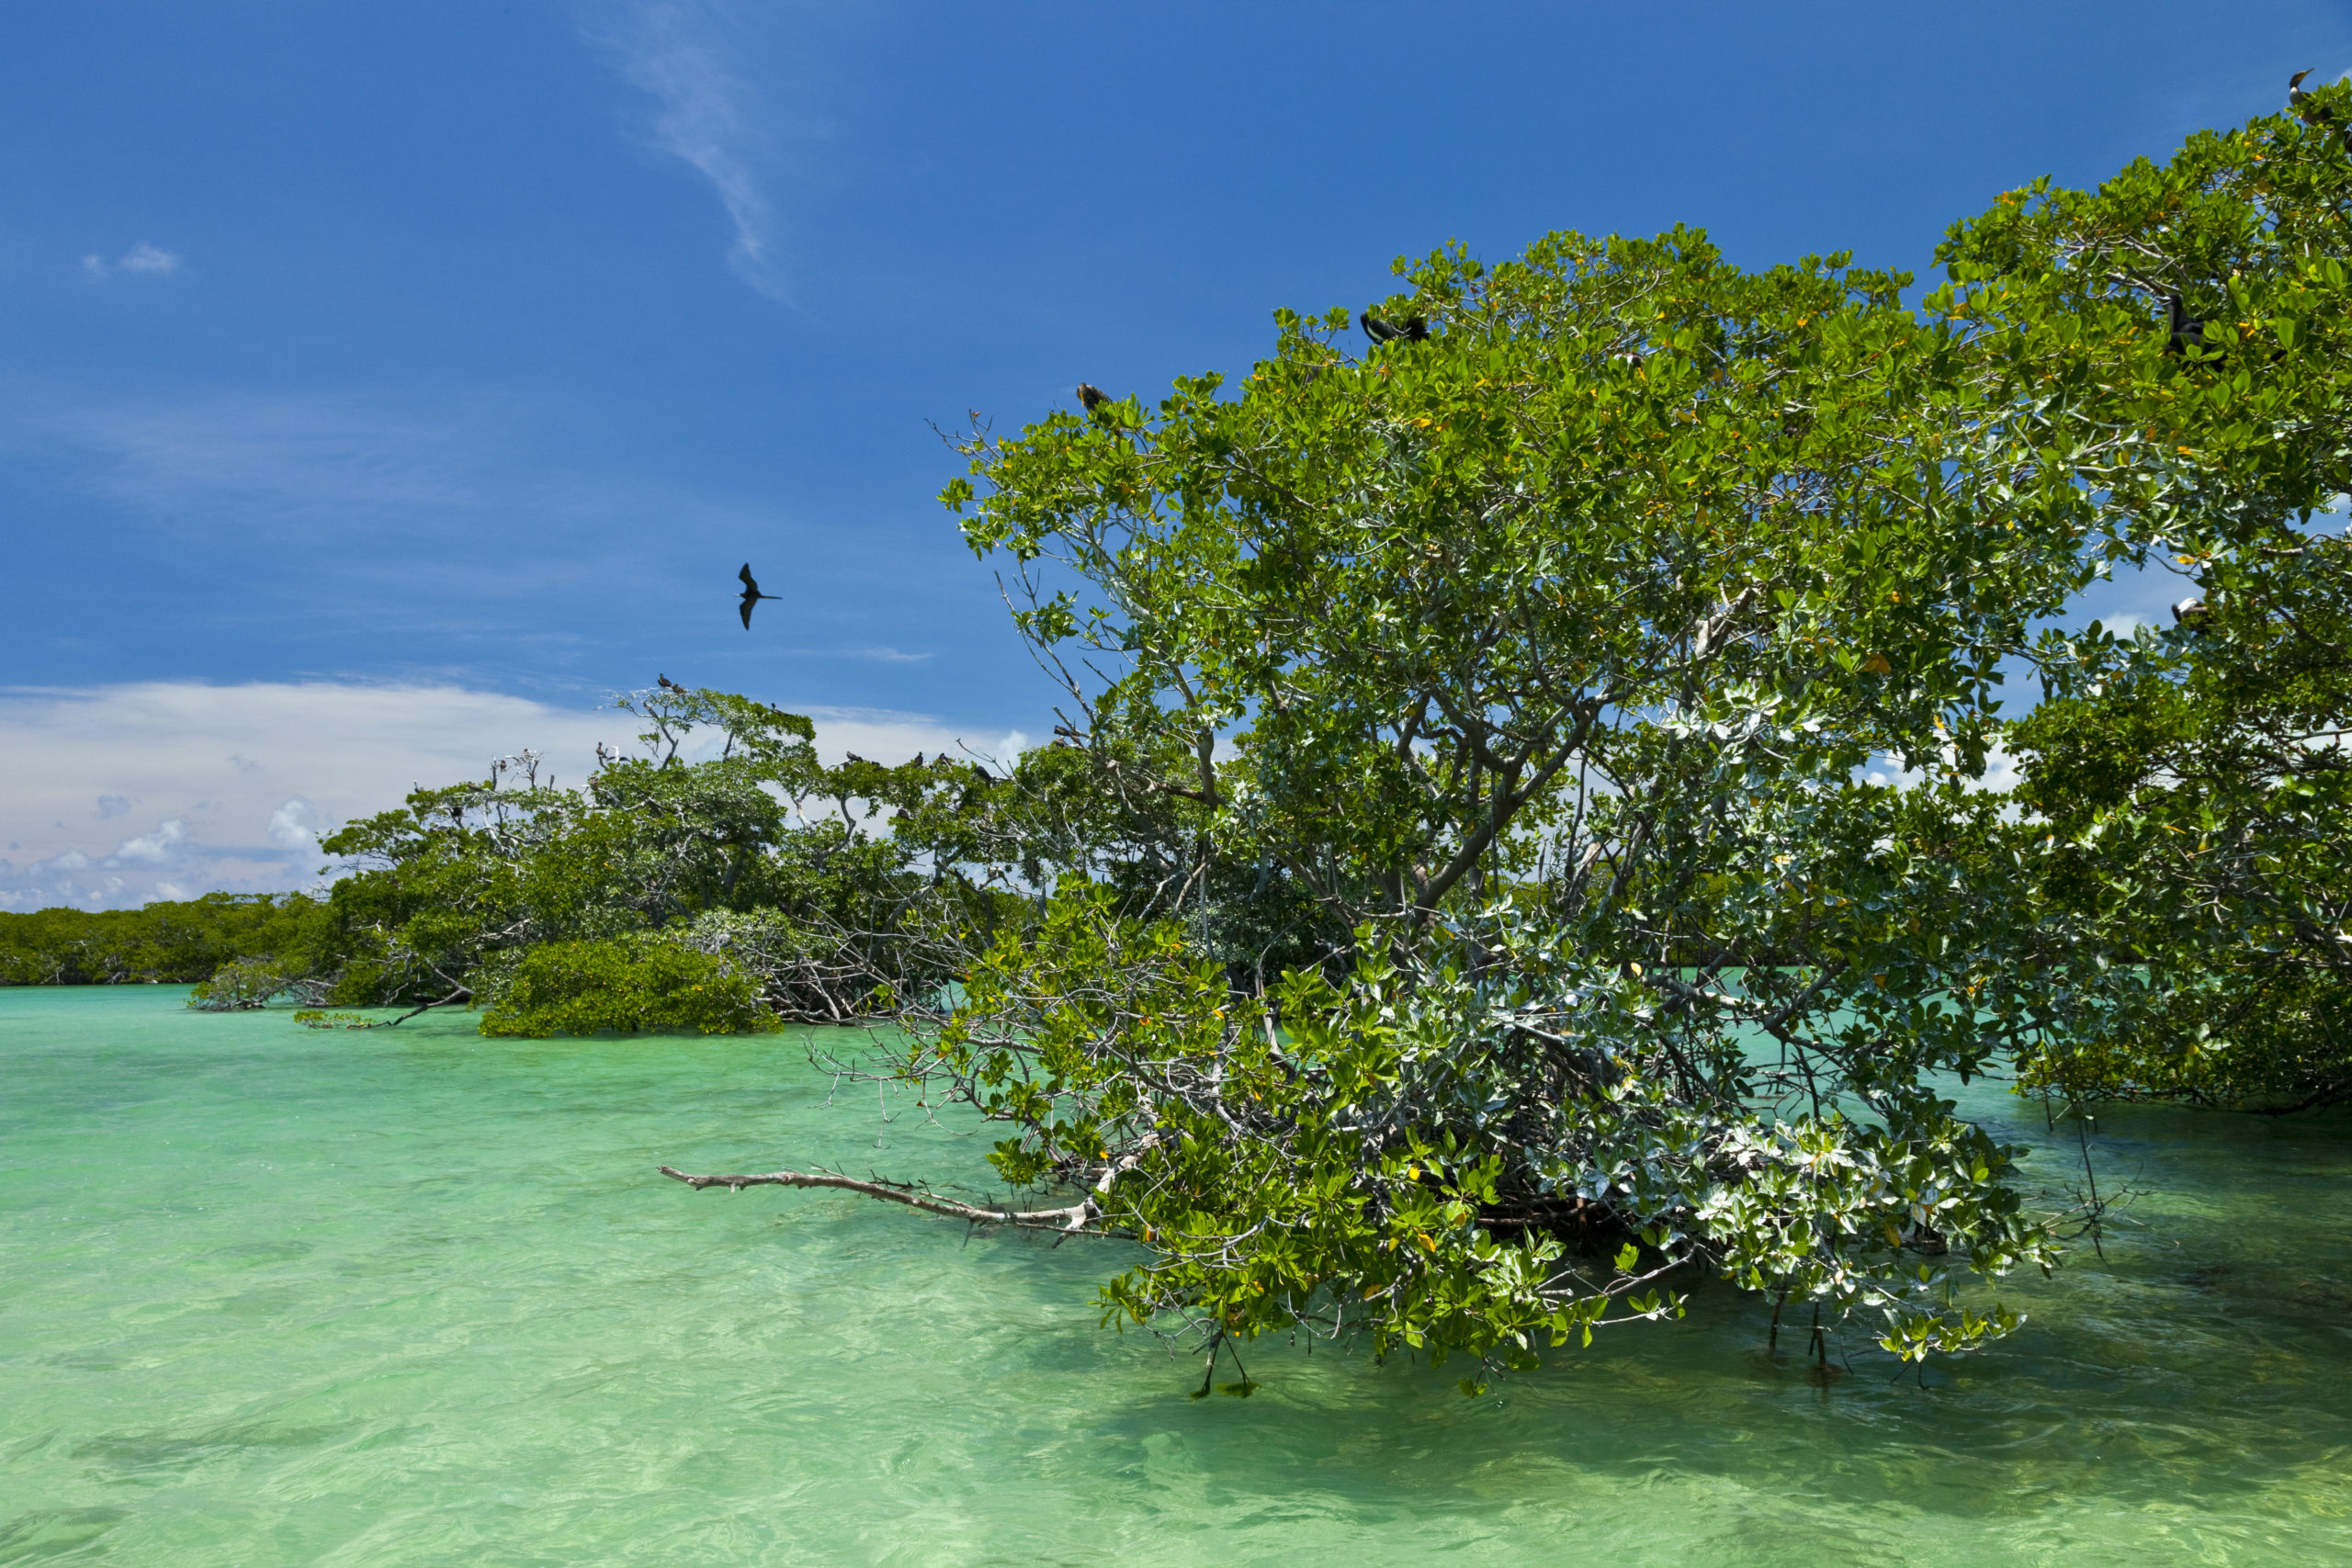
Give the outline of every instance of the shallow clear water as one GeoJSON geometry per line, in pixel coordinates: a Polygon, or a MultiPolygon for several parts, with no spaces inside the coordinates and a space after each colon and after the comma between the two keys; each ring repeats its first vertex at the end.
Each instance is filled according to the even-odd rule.
{"type": "MultiPolygon", "coordinates": [[[[1102,1331],[1088,1297],[1118,1256],[1106,1247],[986,1236],[842,1194],[688,1192],[651,1168],[761,1169],[793,1162],[977,1175],[975,1145],[904,1122],[878,1130],[871,1099],[833,1107],[797,1039],[487,1042],[462,1018],[417,1020],[395,1032],[312,1033],[272,1014],[191,1015],[174,988],[0,992],[0,1563],[100,1561],[140,1564],[1328,1563],[1893,1564],[2352,1562],[2352,1123],[2109,1112],[2097,1145],[2101,1179],[2142,1186],[2132,1228],[2053,1281],[2004,1291],[2033,1321],[2003,1348],[1913,1381],[1864,1344],[1831,1386],[1762,1354],[1764,1313],[1729,1292],[1705,1292],[1684,1324],[1625,1332],[1471,1402],[1450,1372],[1265,1346],[1249,1357],[1258,1395],[1190,1400],[1199,1372],[1146,1336],[1102,1331]]],[[[1982,1093],[1971,1105],[2046,1142],[2038,1111],[1982,1093]]]]}

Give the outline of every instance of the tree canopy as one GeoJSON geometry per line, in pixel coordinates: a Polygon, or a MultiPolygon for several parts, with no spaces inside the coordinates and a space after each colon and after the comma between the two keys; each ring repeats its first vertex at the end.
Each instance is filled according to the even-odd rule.
{"type": "Polygon", "coordinates": [[[2179,574],[2183,602],[2169,626],[2047,632],[2034,649],[2045,700],[2014,729],[2032,829],[2042,833],[2046,892],[2100,947],[2160,976],[2162,1002],[2127,1032],[2088,1031],[2054,1038],[2031,1065],[2041,1079],[2075,1093],[2176,1095],[2211,1103],[2321,1104],[2352,1089],[2352,1055],[2339,1024],[2352,976],[2352,865],[2345,852],[2347,602],[2352,569],[2332,505],[2352,482],[2352,404],[2347,404],[2346,151],[2342,87],[2314,97],[2305,111],[2195,138],[2166,165],[2140,161],[2094,193],[2032,187],[1953,231],[1942,254],[1960,287],[2055,378],[2090,389],[2071,399],[2063,422],[2083,442],[2125,435],[2133,468],[2105,511],[2123,559],[2179,574]],[[2151,316],[2187,321],[2151,354],[2151,316]]]}
{"type": "Polygon", "coordinates": [[[1245,996],[1212,975],[1179,918],[1148,929],[1073,886],[1042,932],[1001,936],[960,1012],[902,1070],[1013,1125],[998,1164],[1014,1182],[1058,1177],[1094,1191],[1089,1221],[1142,1238],[1148,1258],[1107,1298],[1136,1321],[1187,1314],[1212,1337],[1357,1323],[1381,1341],[1510,1364],[1615,1316],[1672,1310],[1652,1282],[1681,1264],[1838,1313],[1874,1308],[1897,1354],[1973,1346],[2012,1320],[1956,1292],[1961,1278],[2053,1261],[2058,1220],[2022,1212],[2011,1152],[1954,1119],[1937,1085],[2003,1064],[2072,1091],[2240,1092],[2336,1080],[2330,986],[2346,942],[2331,793],[2340,781],[2337,547],[2293,525],[2345,483],[2339,255],[2348,151],[2331,127],[2341,88],[2305,112],[2196,141],[2086,196],[2033,186],[1951,232],[1946,285],[1905,306],[1905,278],[1849,271],[1840,256],[1744,275],[1685,231],[1645,243],[1558,235],[1491,269],[1455,250],[1399,268],[1411,290],[1374,309],[1428,331],[1345,354],[1346,312],[1281,318],[1277,350],[1238,386],[1185,380],[1155,410],[1114,402],[967,446],[973,476],[947,491],[976,550],[1007,558],[1025,597],[1021,624],[1066,673],[1072,732],[1122,762],[1124,785],[1189,805],[1204,933],[1217,864],[1289,882],[1353,941],[1245,996]],[[2163,552],[2206,591],[2178,633],[2132,639],[2047,630],[2095,578],[2163,552]],[[2025,750],[2024,812],[1965,787],[2000,739],[2025,750]],[[2052,701],[2012,729],[1994,695],[2005,660],[2039,671],[2052,701]],[[1872,754],[1917,771],[1901,790],[1855,782],[1872,754]],[[2188,1025],[2218,1071],[2178,1065],[2188,1025]]]}
{"type": "Polygon", "coordinates": [[[996,1156],[1008,1180],[1073,1179],[1096,1190],[1100,1224],[1142,1239],[1150,1256],[1111,1296],[1136,1321],[1191,1314],[1213,1335],[1363,1324],[1382,1342],[1512,1364],[1611,1318],[1674,1311],[1657,1280],[1690,1264],[1813,1305],[1882,1308],[1905,1350],[1973,1345],[2008,1319],[1956,1303],[1951,1276],[2048,1261],[2052,1240],[2007,1184],[2012,1154],[1953,1118],[1928,1076],[1977,1073],[2062,1005],[2092,1005],[2100,982],[2013,918],[2025,884],[2009,858],[1951,851],[1991,821],[1960,789],[1995,738],[1997,663],[2088,577],[2098,513],[2009,353],[1962,321],[1903,306],[1904,277],[1851,271],[1840,256],[1748,275],[1685,231],[1645,243],[1558,235],[1491,269],[1453,250],[1415,265],[1385,314],[1427,321],[1427,337],[1345,353],[1347,313],[1281,318],[1277,349],[1230,396],[1215,376],[1184,382],[1154,412],[1118,402],[967,446],[974,477],[949,489],[976,551],[1007,556],[1022,587],[1021,625],[1067,675],[1070,728],[1129,791],[1183,802],[1195,869],[1155,932],[1084,885],[1065,884],[1045,928],[1000,938],[946,1029],[909,1054],[904,1072],[1017,1127],[996,1156]],[[1217,870],[1285,890],[1346,936],[1321,964],[1243,993],[1183,939],[1188,897],[1206,931],[1217,870]],[[1933,781],[1910,795],[1853,782],[1878,753],[1926,767],[1933,781]]]}
{"type": "Polygon", "coordinates": [[[215,892],[192,900],[154,901],[139,909],[92,911],[62,907],[20,913],[0,913],[0,985],[52,985],[205,982],[221,964],[242,959],[282,963],[297,974],[320,966],[315,900],[303,894],[246,895],[215,892]]]}

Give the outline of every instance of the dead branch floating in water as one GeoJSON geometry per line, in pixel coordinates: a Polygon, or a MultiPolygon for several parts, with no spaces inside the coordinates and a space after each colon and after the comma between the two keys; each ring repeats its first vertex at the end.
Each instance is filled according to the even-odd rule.
{"type": "MultiPolygon", "coordinates": [[[[773,1185],[803,1188],[830,1188],[853,1191],[974,1224],[1080,1232],[1102,1213],[1091,1199],[1061,1208],[1028,1211],[978,1206],[943,1198],[905,1185],[854,1179],[834,1173],[783,1171],[762,1174],[689,1175],[665,1165],[657,1168],[661,1173],[697,1190],[722,1186],[737,1191],[747,1186],[773,1185]]],[[[1122,1234],[1100,1231],[1093,1234],[1122,1234]]]]}

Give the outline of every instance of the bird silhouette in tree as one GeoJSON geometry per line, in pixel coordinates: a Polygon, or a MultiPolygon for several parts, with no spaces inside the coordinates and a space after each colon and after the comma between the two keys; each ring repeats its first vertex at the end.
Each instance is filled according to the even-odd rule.
{"type": "Polygon", "coordinates": [[[1112,401],[1108,395],[1100,389],[1090,383],[1080,381],[1076,388],[1076,394],[1086,411],[1091,413],[1112,401]]]}
{"type": "Polygon", "coordinates": [[[2312,73],[2308,69],[2295,73],[2290,79],[2289,107],[2308,125],[2324,126],[2335,118],[2330,109],[2313,101],[2312,95],[2301,89],[2301,83],[2312,73]]]}
{"type": "Polygon", "coordinates": [[[681,692],[685,691],[684,687],[671,681],[666,675],[657,673],[657,680],[659,687],[664,690],[681,692]]]}
{"type": "Polygon", "coordinates": [[[2201,599],[2190,596],[2180,601],[2171,606],[2171,613],[2176,624],[2193,629],[2201,625],[2209,615],[2209,608],[2201,599]]]}
{"type": "Polygon", "coordinates": [[[1360,313],[1360,326],[1375,345],[1399,339],[1411,342],[1421,342],[1428,338],[1429,333],[1425,318],[1417,315],[1407,318],[1402,323],[1393,323],[1374,316],[1367,310],[1360,313]]]}
{"type": "Polygon", "coordinates": [[[739,578],[744,586],[739,611],[745,630],[750,630],[752,614],[756,602],[764,599],[777,599],[781,597],[762,592],[747,561],[739,570],[739,578]]]}
{"type": "Polygon", "coordinates": [[[2183,301],[2177,294],[2168,296],[2169,328],[2165,354],[2177,356],[2188,351],[2193,351],[2192,355],[2217,355],[2222,352],[2219,344],[2208,344],[2205,339],[2205,322],[2188,314],[2183,301]]]}

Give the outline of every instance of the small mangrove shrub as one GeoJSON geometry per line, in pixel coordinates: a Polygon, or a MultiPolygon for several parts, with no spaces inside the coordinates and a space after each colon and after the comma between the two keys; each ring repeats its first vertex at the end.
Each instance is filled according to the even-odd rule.
{"type": "Polygon", "coordinates": [[[187,999],[187,1006],[199,1010],[243,1010],[258,1009],[289,987],[293,977],[279,964],[268,959],[239,959],[219,964],[209,978],[196,985],[187,999]]]}
{"type": "Polygon", "coordinates": [[[705,1033],[762,1032],[781,1029],[780,1021],[761,1002],[756,983],[720,958],[657,941],[611,939],[552,942],[532,948],[515,963],[491,1001],[480,1028],[485,1035],[532,1038],[613,1030],[624,1032],[691,1030],[705,1033]]]}

